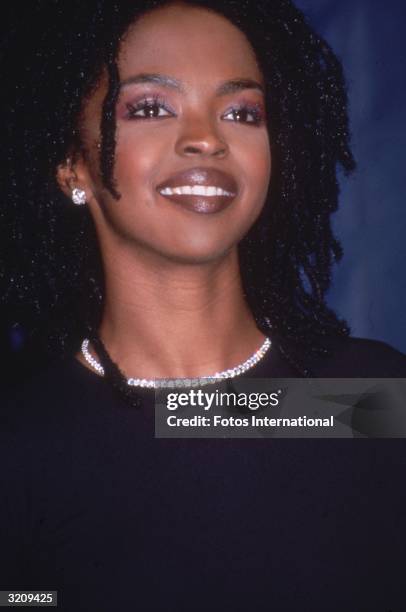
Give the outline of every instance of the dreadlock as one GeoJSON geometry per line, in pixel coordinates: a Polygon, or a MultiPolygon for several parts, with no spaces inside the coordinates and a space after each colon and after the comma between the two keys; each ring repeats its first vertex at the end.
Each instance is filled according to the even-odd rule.
{"type": "MultiPolygon", "coordinates": [[[[29,19],[19,24],[13,14],[2,47],[1,62],[9,75],[8,86],[2,96],[2,114],[7,127],[3,149],[4,184],[0,221],[0,276],[2,301],[14,304],[15,314],[36,330],[47,330],[47,348],[54,352],[73,351],[85,334],[94,337],[101,318],[104,290],[102,266],[95,231],[87,207],[75,208],[61,192],[55,180],[56,167],[65,162],[68,154],[82,149],[79,133],[80,114],[84,103],[107,68],[108,89],[102,109],[100,167],[103,184],[117,200],[120,196],[114,177],[115,131],[115,107],[119,91],[119,75],[116,60],[121,40],[134,20],[144,13],[167,4],[169,0],[145,0],[137,7],[130,1],[35,0],[29,8],[29,19]]],[[[305,346],[308,356],[326,351],[323,341],[327,336],[348,334],[348,327],[327,307],[325,299],[331,280],[331,267],[343,255],[331,227],[331,214],[337,209],[339,192],[337,173],[339,165],[347,174],[355,168],[349,142],[346,90],[341,65],[327,43],[311,29],[302,13],[288,0],[260,0],[254,3],[244,0],[186,0],[184,4],[197,5],[224,15],[245,33],[255,52],[266,82],[266,102],[273,164],[272,177],[267,199],[259,218],[239,247],[242,277],[246,297],[259,328],[269,334],[287,360],[303,375],[309,372],[298,356],[305,346]]]]}

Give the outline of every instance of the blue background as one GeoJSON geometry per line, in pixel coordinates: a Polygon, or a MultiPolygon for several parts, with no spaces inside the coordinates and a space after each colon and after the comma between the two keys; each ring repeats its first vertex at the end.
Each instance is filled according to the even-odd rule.
{"type": "Polygon", "coordinates": [[[383,340],[406,353],[406,275],[404,269],[406,258],[406,208],[405,193],[406,131],[405,127],[406,91],[406,2],[394,0],[296,0],[297,6],[304,12],[315,29],[324,36],[343,63],[348,86],[353,150],[358,166],[353,177],[341,179],[340,208],[334,219],[334,227],[344,249],[344,257],[334,272],[334,280],[329,296],[329,304],[349,322],[353,336],[383,340]]]}

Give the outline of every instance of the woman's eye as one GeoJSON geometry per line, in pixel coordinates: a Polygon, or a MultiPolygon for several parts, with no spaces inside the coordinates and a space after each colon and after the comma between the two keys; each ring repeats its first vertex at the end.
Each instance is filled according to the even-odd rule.
{"type": "Polygon", "coordinates": [[[127,104],[128,113],[128,117],[136,119],[153,119],[160,118],[173,115],[163,104],[155,101],[143,101],[145,102],[138,103],[134,105],[132,104],[127,104]]]}
{"type": "Polygon", "coordinates": [[[257,125],[261,122],[262,118],[261,114],[258,109],[242,108],[236,108],[228,111],[223,115],[223,119],[228,121],[232,121],[244,123],[249,123],[257,125]]]}

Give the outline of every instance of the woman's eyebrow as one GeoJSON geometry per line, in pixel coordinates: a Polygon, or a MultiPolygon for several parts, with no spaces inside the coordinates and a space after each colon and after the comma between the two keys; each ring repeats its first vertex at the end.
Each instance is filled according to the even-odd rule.
{"type": "MultiPolygon", "coordinates": [[[[160,85],[168,88],[175,89],[183,93],[185,92],[185,87],[178,79],[169,76],[156,73],[143,73],[126,78],[120,84],[120,89],[129,85],[143,83],[151,83],[160,85]]],[[[245,89],[256,89],[263,93],[264,93],[264,87],[257,81],[247,78],[242,78],[240,79],[234,79],[226,81],[218,86],[216,90],[216,96],[228,95],[245,89]]]]}
{"type": "Polygon", "coordinates": [[[248,89],[256,89],[263,93],[265,92],[263,87],[260,83],[256,81],[251,79],[244,78],[242,79],[235,79],[225,82],[218,87],[216,91],[216,95],[226,95],[234,93],[241,90],[248,89]]]}
{"type": "Polygon", "coordinates": [[[144,73],[137,75],[133,76],[126,79],[120,83],[120,89],[128,85],[142,83],[151,83],[158,84],[162,86],[179,90],[183,92],[183,87],[180,81],[172,77],[165,75],[158,74],[152,73],[144,73]]]}

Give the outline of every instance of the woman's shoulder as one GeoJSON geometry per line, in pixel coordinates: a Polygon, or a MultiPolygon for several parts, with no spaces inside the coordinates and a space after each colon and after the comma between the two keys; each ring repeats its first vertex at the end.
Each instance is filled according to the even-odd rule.
{"type": "Polygon", "coordinates": [[[328,338],[325,344],[329,354],[318,358],[313,362],[312,371],[315,377],[370,378],[406,378],[406,356],[385,342],[355,337],[328,338]]]}

